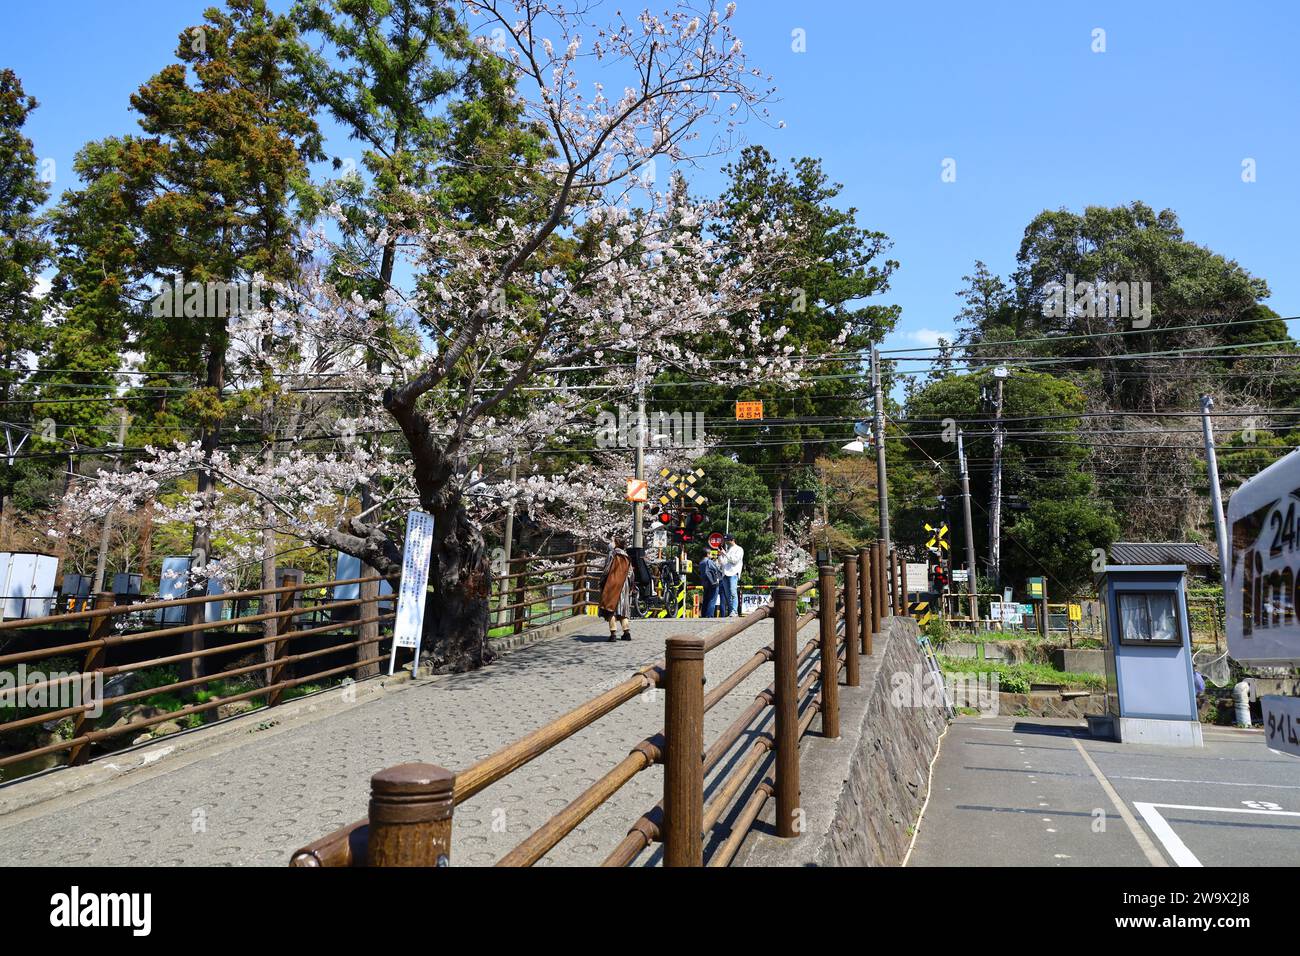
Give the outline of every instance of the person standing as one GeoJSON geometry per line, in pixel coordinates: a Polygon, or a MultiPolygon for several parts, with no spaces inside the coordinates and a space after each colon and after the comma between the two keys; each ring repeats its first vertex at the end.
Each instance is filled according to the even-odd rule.
{"type": "Polygon", "coordinates": [[[744,550],[730,533],[724,536],[724,546],[721,559],[721,566],[724,578],[721,588],[722,600],[722,616],[739,615],[739,581],[743,570],[744,550]]]}
{"type": "Polygon", "coordinates": [[[710,550],[700,564],[699,572],[703,590],[703,597],[701,607],[701,617],[725,616],[720,611],[718,600],[719,594],[719,587],[725,579],[722,568],[718,561],[718,551],[710,550]]]}
{"type": "Polygon", "coordinates": [[[631,605],[631,585],[630,560],[621,537],[614,537],[602,571],[600,590],[599,615],[608,622],[609,631],[608,642],[616,641],[615,620],[622,627],[622,640],[631,641],[630,630],[627,623],[631,605]]]}

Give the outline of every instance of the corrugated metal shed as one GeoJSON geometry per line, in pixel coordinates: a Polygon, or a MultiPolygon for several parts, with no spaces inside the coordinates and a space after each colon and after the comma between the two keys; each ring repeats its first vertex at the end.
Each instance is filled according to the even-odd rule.
{"type": "Polygon", "coordinates": [[[1177,542],[1116,542],[1111,545],[1110,552],[1111,563],[1118,565],[1147,565],[1182,564],[1192,567],[1217,567],[1219,562],[1216,554],[1195,543],[1177,542]]]}

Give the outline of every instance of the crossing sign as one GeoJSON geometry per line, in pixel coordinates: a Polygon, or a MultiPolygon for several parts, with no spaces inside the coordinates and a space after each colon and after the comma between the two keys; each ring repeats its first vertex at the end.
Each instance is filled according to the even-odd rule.
{"type": "Polygon", "coordinates": [[[940,555],[949,550],[949,542],[947,541],[948,527],[946,523],[941,523],[937,529],[926,523],[924,527],[926,531],[931,533],[931,537],[926,541],[926,548],[935,554],[940,555]]]}
{"type": "Polygon", "coordinates": [[[665,494],[660,496],[659,502],[663,505],[688,503],[702,509],[707,503],[707,499],[698,493],[693,486],[705,475],[704,471],[700,468],[685,474],[677,474],[664,467],[660,472],[660,476],[665,479],[668,489],[665,494]]]}
{"type": "Polygon", "coordinates": [[[636,503],[644,503],[648,501],[648,483],[645,479],[627,478],[626,501],[636,503]]]}

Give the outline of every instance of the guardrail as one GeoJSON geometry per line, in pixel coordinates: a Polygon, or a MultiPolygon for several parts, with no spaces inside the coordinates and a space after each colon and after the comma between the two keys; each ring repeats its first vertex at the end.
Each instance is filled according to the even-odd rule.
{"type": "Polygon", "coordinates": [[[582,614],[599,592],[592,581],[599,568],[599,554],[584,548],[562,554],[522,555],[512,558],[508,564],[508,573],[496,577],[497,599],[494,615],[497,627],[509,626],[514,633],[520,633],[528,626],[538,626],[560,618],[582,614]],[[557,598],[567,602],[558,611],[556,607],[557,598]],[[568,589],[557,595],[552,589],[557,587],[568,589]]]}
{"type": "Polygon", "coordinates": [[[379,576],[117,605],[109,591],[96,594],[93,608],[47,617],[0,622],[0,640],[27,637],[34,643],[28,649],[0,655],[0,669],[81,654],[84,660],[79,670],[47,674],[0,692],[0,702],[15,715],[0,724],[0,734],[71,719],[69,737],[0,755],[0,768],[67,751],[67,765],[85,764],[94,746],[169,721],[179,721],[235,702],[263,700],[263,706],[276,707],[291,688],[341,675],[363,678],[378,674],[390,640],[382,632],[394,616],[395,594],[379,595],[379,576]],[[191,704],[103,727],[93,726],[101,710],[185,690],[196,700],[191,704]],[[180,679],[104,697],[104,681],[117,675],[178,664],[180,679]],[[257,613],[208,622],[204,608],[215,602],[245,602],[257,600],[257,613]],[[165,624],[171,609],[181,609],[186,623],[137,631],[123,630],[129,624],[141,625],[150,611],[165,624]],[[210,658],[260,651],[262,660],[244,665],[240,656],[222,670],[208,671],[203,664],[210,658]],[[207,689],[213,683],[239,677],[254,687],[217,697],[207,689]],[[320,590],[334,595],[340,587],[357,589],[356,599],[304,601],[304,592],[320,590]],[[57,642],[69,625],[85,624],[86,639],[47,645],[40,639],[52,634],[57,642]],[[222,642],[205,647],[205,634],[222,631],[222,642]],[[332,635],[296,652],[302,641],[332,635]],[[337,665],[337,655],[351,652],[354,659],[337,665]],[[137,646],[145,648],[143,660],[132,659],[137,646]],[[66,705],[48,709],[50,699],[66,705]],[[278,625],[286,620],[288,629],[281,632],[278,625]],[[290,606],[277,608],[283,598],[290,606]]]}
{"type": "Polygon", "coordinates": [[[651,844],[662,841],[665,866],[702,866],[705,833],[712,830],[746,789],[750,792],[729,833],[709,857],[709,866],[729,865],[768,800],[776,800],[776,832],[791,839],[799,836],[799,742],[819,716],[823,737],[838,737],[840,673],[849,687],[859,683],[859,654],[871,654],[884,617],[902,611],[900,585],[905,584],[894,559],[879,543],[845,559],[841,571],[823,564],[815,582],[776,588],[771,603],[704,636],[669,636],[663,658],[634,672],[624,681],[470,767],[455,773],[430,763],[402,764],[373,776],[369,816],[299,849],[291,856],[290,866],[441,866],[450,864],[454,808],[654,686],[664,690],[663,725],[635,745],[623,760],[502,857],[497,866],[528,866],[537,862],[633,778],[656,763],[664,766],[663,800],[633,822],[626,836],[605,858],[603,866],[629,866],[651,844]],[[705,655],[766,619],[773,620],[774,640],[712,688],[705,691],[705,655]],[[773,680],[706,749],[703,716],[767,663],[773,665],[773,680]],[[730,761],[707,795],[704,781],[770,707],[775,712],[772,732],[758,734],[745,753],[730,761]],[[799,617],[795,602],[817,588],[817,609],[799,617]],[[818,635],[798,648],[797,634],[815,619],[819,622],[818,635]]]}

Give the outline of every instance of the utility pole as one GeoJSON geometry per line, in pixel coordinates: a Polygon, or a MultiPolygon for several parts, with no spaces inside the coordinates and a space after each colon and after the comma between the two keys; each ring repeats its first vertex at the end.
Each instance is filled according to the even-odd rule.
{"type": "Polygon", "coordinates": [[[999,366],[992,371],[996,382],[994,447],[993,460],[992,497],[990,512],[990,540],[989,563],[994,593],[997,592],[1001,584],[1000,577],[1000,534],[1002,483],[1002,457],[1004,438],[1002,422],[1003,400],[1003,385],[1009,371],[1003,366],[999,366]]]}
{"type": "Polygon", "coordinates": [[[969,480],[964,448],[962,431],[958,429],[957,440],[959,461],[960,481],[962,493],[965,528],[967,572],[967,586],[972,632],[978,630],[978,601],[976,595],[977,578],[975,560],[975,550],[969,486],[969,480]]]}
{"type": "MultiPolygon", "coordinates": [[[[103,590],[106,568],[107,554],[109,549],[114,510],[110,509],[105,515],[102,528],[94,580],[91,592],[92,597],[103,590]]],[[[120,451],[114,466],[115,473],[121,470],[121,457],[120,450],[124,448],[128,421],[128,412],[126,408],[118,408],[119,422],[117,437],[117,446],[120,451]]]]}
{"type": "Polygon", "coordinates": [[[874,395],[874,440],[876,445],[878,482],[880,538],[883,542],[883,553],[889,555],[891,548],[889,517],[888,486],[884,434],[884,416],[880,370],[880,362],[877,348],[873,345],[871,353],[871,376],[874,395]]]}
{"type": "Polygon", "coordinates": [[[1203,430],[1211,498],[1213,508],[1221,571],[1222,582],[1226,593],[1230,573],[1228,541],[1217,464],[1217,458],[1210,415],[1210,410],[1213,406],[1213,398],[1204,394],[1201,398],[1203,430]]]}
{"type": "MultiPolygon", "coordinates": [[[[637,414],[635,463],[634,474],[636,479],[644,481],[644,463],[647,426],[644,387],[640,365],[640,358],[638,354],[637,371],[637,414]]],[[[643,548],[644,503],[636,500],[633,504],[633,524],[632,547],[639,550],[643,548]]]]}

